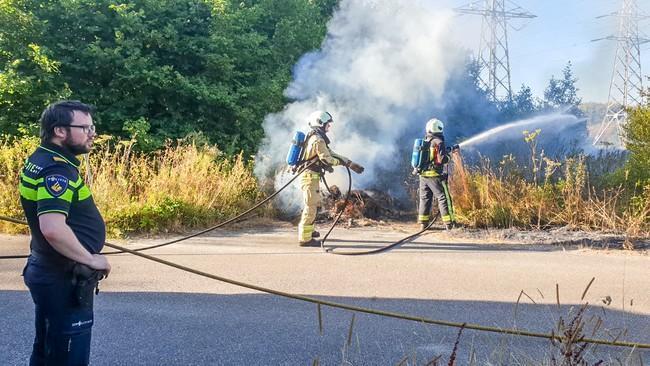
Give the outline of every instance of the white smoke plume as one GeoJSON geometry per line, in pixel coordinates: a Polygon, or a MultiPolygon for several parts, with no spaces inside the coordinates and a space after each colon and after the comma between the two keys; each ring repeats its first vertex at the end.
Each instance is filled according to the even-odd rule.
{"type": "MultiPolygon", "coordinates": [[[[288,179],[281,174],[274,174],[285,165],[284,161],[295,130],[308,131],[306,116],[317,109],[329,111],[335,120],[329,135],[332,141],[330,147],[335,151],[366,167],[365,174],[353,176],[355,188],[371,188],[378,169],[401,163],[400,157],[412,146],[397,146],[397,141],[406,131],[423,130],[425,122],[442,104],[440,97],[447,80],[456,68],[464,67],[465,51],[449,41],[449,22],[454,15],[451,9],[435,9],[425,2],[402,0],[381,0],[377,1],[343,0],[328,24],[328,34],[319,51],[304,55],[294,68],[294,79],[284,94],[295,102],[289,104],[279,113],[267,115],[264,122],[265,138],[258,153],[255,174],[263,179],[273,175],[276,188],[288,179]]],[[[300,196],[293,191],[281,196],[288,212],[300,207],[300,196]],[[289,202],[291,197],[299,201],[289,202]]],[[[340,167],[329,181],[343,189],[347,188],[347,175],[340,167]]]]}

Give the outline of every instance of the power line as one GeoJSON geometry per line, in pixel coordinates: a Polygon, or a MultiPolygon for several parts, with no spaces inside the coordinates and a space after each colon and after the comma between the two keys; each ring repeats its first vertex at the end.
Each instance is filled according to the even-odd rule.
{"type": "Polygon", "coordinates": [[[520,57],[541,54],[553,54],[552,50],[553,51],[557,51],[581,46],[591,43],[592,42],[588,41],[584,42],[575,42],[571,44],[542,49],[540,49],[533,51],[517,53],[514,53],[511,55],[520,57]]]}
{"type": "Polygon", "coordinates": [[[617,46],[608,99],[607,110],[599,131],[593,142],[594,145],[600,143],[604,135],[612,125],[616,126],[618,134],[618,142],[622,144],[623,127],[627,120],[627,108],[641,105],[643,100],[643,78],[641,68],[641,58],[640,45],[649,42],[650,40],[640,35],[639,28],[639,22],[650,17],[640,14],[636,0],[623,0],[622,8],[619,12],[608,14],[597,18],[613,15],[619,18],[619,29],[617,34],[592,40],[594,41],[607,40],[613,40],[617,42],[617,46]]]}
{"type": "Polygon", "coordinates": [[[479,84],[487,91],[490,98],[495,101],[502,99],[512,100],[510,66],[507,31],[508,27],[508,20],[516,18],[523,19],[531,19],[537,17],[511,1],[503,0],[478,0],[455,9],[459,14],[481,15],[483,19],[478,58],[479,74],[479,84]]]}

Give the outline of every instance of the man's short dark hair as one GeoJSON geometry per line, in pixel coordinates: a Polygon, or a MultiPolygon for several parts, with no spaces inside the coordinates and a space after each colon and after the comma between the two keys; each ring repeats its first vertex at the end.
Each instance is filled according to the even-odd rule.
{"type": "Polygon", "coordinates": [[[93,111],[93,107],[76,100],[63,100],[50,104],[43,112],[40,119],[40,134],[41,142],[49,142],[53,136],[53,131],[55,127],[62,126],[67,126],[71,124],[74,111],[80,111],[89,114],[93,111]]]}

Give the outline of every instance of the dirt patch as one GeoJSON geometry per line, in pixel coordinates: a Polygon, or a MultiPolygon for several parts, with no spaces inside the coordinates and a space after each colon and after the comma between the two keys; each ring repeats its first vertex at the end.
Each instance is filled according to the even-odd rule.
{"type": "MultiPolygon", "coordinates": [[[[631,249],[626,246],[626,239],[624,235],[594,231],[573,230],[565,227],[546,230],[522,230],[514,228],[504,229],[456,229],[449,232],[449,235],[459,239],[476,240],[484,240],[490,242],[499,242],[513,244],[549,245],[579,247],[599,249],[631,249]]],[[[650,239],[646,238],[631,240],[634,250],[647,253],[650,248],[650,239]]]]}

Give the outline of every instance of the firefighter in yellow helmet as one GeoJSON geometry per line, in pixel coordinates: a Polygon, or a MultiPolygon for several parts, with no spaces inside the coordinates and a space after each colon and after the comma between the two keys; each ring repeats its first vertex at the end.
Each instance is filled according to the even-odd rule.
{"type": "Polygon", "coordinates": [[[353,162],[349,159],[333,152],[329,147],[330,141],[327,135],[333,121],[331,114],[324,111],[316,111],[308,116],[308,123],[311,130],[306,136],[304,152],[301,161],[308,161],[317,157],[317,162],[309,167],[302,175],[300,183],[303,196],[304,207],[298,229],[300,246],[313,246],[317,247],[321,245],[320,240],[314,239],[321,235],[314,229],[314,224],[321,199],[320,194],[320,180],[325,170],[332,171],[333,166],[343,165],[348,167],[359,175],[365,170],[362,166],[353,162]]]}
{"type": "Polygon", "coordinates": [[[443,132],[444,125],[442,121],[433,118],[426,122],[425,131],[425,141],[428,142],[429,150],[428,164],[425,168],[418,172],[419,176],[419,191],[420,199],[418,209],[418,220],[423,230],[429,225],[431,209],[434,197],[437,200],[439,212],[446,229],[451,229],[457,226],[454,211],[452,199],[448,184],[448,178],[446,172],[446,166],[449,162],[450,157],[446,147],[443,132]]]}

